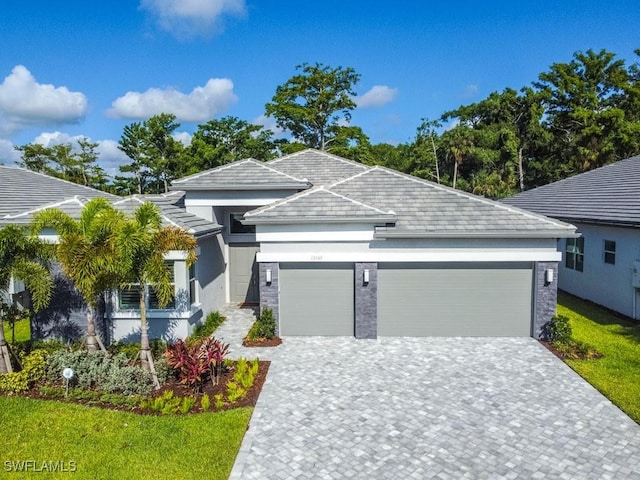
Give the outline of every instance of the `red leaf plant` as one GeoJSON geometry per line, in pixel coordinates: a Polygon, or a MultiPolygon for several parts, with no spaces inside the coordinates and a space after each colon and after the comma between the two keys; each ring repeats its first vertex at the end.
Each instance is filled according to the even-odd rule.
{"type": "Polygon", "coordinates": [[[190,345],[180,339],[169,346],[165,353],[169,367],[175,371],[181,384],[190,386],[196,393],[201,391],[204,382],[210,379],[213,385],[217,385],[224,367],[224,359],[229,349],[229,345],[212,337],[208,337],[190,345]]]}

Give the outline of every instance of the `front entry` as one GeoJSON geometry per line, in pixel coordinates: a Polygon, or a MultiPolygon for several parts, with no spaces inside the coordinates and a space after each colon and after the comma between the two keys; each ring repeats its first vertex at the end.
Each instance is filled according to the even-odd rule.
{"type": "Polygon", "coordinates": [[[256,262],[256,253],[260,250],[258,245],[235,244],[229,246],[230,284],[230,299],[232,303],[259,303],[258,266],[256,262]]]}

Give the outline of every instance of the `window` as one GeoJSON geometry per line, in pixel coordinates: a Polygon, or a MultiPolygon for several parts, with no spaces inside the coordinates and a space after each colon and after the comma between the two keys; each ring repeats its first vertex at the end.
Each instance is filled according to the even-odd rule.
{"type": "Polygon", "coordinates": [[[566,253],[565,266],[567,268],[582,272],[584,264],[584,237],[580,237],[578,238],[570,238],[566,239],[566,253]]]}
{"type": "MultiPolygon", "coordinates": [[[[139,284],[133,283],[119,290],[118,295],[118,301],[119,309],[124,310],[138,310],[140,306],[139,284]]],[[[147,284],[145,287],[145,292],[147,300],[147,309],[160,309],[158,297],[155,291],[151,285],[147,284]]],[[[165,264],[170,273],[170,280],[175,293],[174,261],[165,261],[165,264]]],[[[171,309],[175,308],[175,298],[172,298],[168,304],[162,308],[171,309]]]]}
{"type": "Polygon", "coordinates": [[[605,263],[613,265],[615,264],[616,248],[616,242],[609,240],[604,240],[604,253],[603,257],[605,263]]]}
{"type": "Polygon", "coordinates": [[[255,225],[242,225],[241,221],[243,217],[243,214],[233,213],[229,215],[230,234],[255,234],[255,225]]]}
{"type": "Polygon", "coordinates": [[[189,296],[191,304],[197,303],[197,287],[195,269],[195,263],[189,267],[189,296]]]}

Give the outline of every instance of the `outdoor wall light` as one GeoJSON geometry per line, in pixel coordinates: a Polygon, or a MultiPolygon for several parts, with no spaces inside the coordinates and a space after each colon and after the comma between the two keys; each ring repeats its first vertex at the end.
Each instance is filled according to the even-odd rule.
{"type": "Polygon", "coordinates": [[[548,284],[552,283],[554,279],[554,270],[552,269],[546,269],[545,272],[545,282],[548,284]]]}
{"type": "Polygon", "coordinates": [[[270,269],[266,269],[265,274],[265,276],[266,284],[269,285],[272,283],[272,270],[270,269]]]}
{"type": "Polygon", "coordinates": [[[368,285],[370,280],[370,273],[369,269],[364,269],[363,274],[363,283],[364,285],[368,285]]]}

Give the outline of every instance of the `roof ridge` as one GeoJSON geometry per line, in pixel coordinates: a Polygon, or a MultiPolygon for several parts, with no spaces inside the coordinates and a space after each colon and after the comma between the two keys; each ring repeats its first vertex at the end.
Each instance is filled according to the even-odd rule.
{"type": "Polygon", "coordinates": [[[567,228],[568,224],[554,220],[548,217],[517,208],[517,207],[508,206],[502,203],[459,190],[424,179],[400,172],[382,166],[376,165],[369,170],[369,172],[374,172],[378,170],[386,172],[407,180],[422,184],[431,188],[463,197],[468,199],[474,201],[488,205],[498,209],[522,214],[530,218],[534,218],[562,228],[567,228]]]}
{"type": "Polygon", "coordinates": [[[172,185],[176,183],[180,183],[185,181],[190,180],[211,174],[215,171],[221,171],[235,165],[247,162],[252,162],[257,163],[256,159],[250,158],[246,158],[221,165],[208,169],[204,171],[200,172],[172,181],[172,185]]]}
{"type": "Polygon", "coordinates": [[[244,215],[250,214],[249,216],[255,215],[264,212],[268,211],[278,206],[286,204],[296,199],[310,194],[320,190],[326,190],[324,186],[317,186],[303,191],[269,204],[250,211],[245,213],[244,215]]]}
{"type": "Polygon", "coordinates": [[[304,153],[313,152],[341,161],[348,164],[362,167],[366,170],[372,168],[359,162],[336,155],[326,151],[313,148],[306,148],[306,149],[279,157],[275,159],[269,161],[266,163],[277,163],[282,160],[290,158],[304,153]]]}
{"type": "Polygon", "coordinates": [[[90,190],[93,192],[99,192],[105,195],[112,197],[118,197],[120,196],[91,187],[73,182],[44,173],[28,169],[23,167],[15,166],[0,165],[0,167],[6,168],[11,170],[15,170],[25,172],[32,174],[41,176],[51,180],[53,180],[78,187],[90,190]]]}
{"type": "Polygon", "coordinates": [[[75,195],[75,196],[67,198],[63,200],[56,202],[41,205],[36,208],[16,214],[8,214],[1,218],[7,219],[11,219],[18,218],[32,214],[44,210],[56,208],[66,204],[75,202],[84,207],[88,199],[79,195],[75,195]]]}
{"type": "Polygon", "coordinates": [[[266,162],[259,162],[260,166],[265,168],[278,174],[292,179],[299,182],[304,182],[309,183],[307,179],[305,178],[301,179],[280,171],[267,165],[266,162]]]}
{"type": "Polygon", "coordinates": [[[386,212],[379,208],[351,198],[333,191],[323,187],[324,190],[333,195],[346,200],[350,202],[366,208],[374,210],[385,215],[394,215],[394,212],[390,211],[386,212]]]}
{"type": "Polygon", "coordinates": [[[337,181],[332,184],[330,184],[328,188],[331,188],[336,186],[342,183],[350,180],[375,170],[376,169],[375,165],[374,167],[369,167],[365,170],[363,171],[346,178],[337,181]]]}

